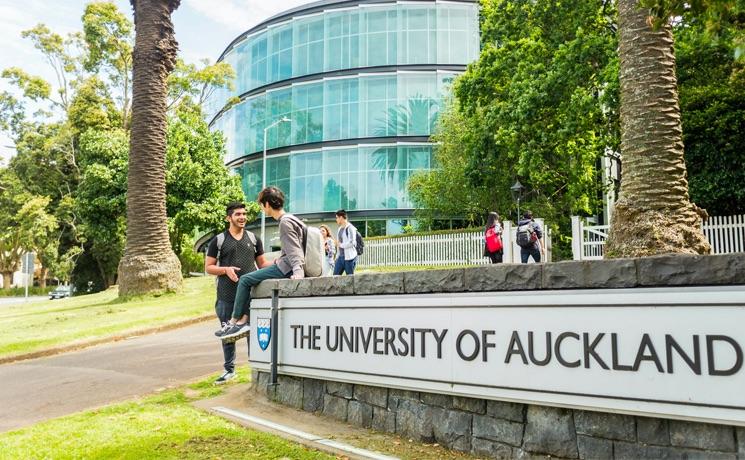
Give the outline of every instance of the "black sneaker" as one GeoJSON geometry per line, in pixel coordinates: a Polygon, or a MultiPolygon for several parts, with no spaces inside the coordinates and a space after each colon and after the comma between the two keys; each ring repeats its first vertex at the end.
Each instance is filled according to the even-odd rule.
{"type": "Polygon", "coordinates": [[[228,322],[224,322],[223,321],[222,326],[219,330],[214,333],[216,335],[214,336],[221,337],[231,326],[232,325],[228,322]]]}
{"type": "Polygon", "coordinates": [[[215,386],[216,385],[222,385],[236,377],[236,375],[234,372],[226,371],[214,381],[215,386]]]}
{"type": "Polygon", "coordinates": [[[243,337],[247,336],[250,330],[250,326],[248,323],[240,324],[236,323],[229,327],[220,337],[224,341],[229,342],[233,342],[243,337]]]}

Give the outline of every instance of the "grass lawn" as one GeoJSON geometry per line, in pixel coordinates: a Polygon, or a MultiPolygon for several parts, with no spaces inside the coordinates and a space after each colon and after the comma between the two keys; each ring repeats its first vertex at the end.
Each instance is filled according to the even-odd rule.
{"type": "Polygon", "coordinates": [[[101,293],[56,300],[46,300],[0,307],[0,358],[29,353],[61,346],[125,334],[130,331],[152,328],[182,321],[209,314],[214,312],[214,277],[197,277],[185,279],[183,292],[179,293],[132,298],[125,302],[119,301],[115,287],[101,293]]]}
{"type": "MultiPolygon", "coordinates": [[[[142,399],[110,406],[48,421],[20,430],[0,434],[0,459],[153,459],[333,459],[334,457],[309,449],[276,436],[250,430],[192,407],[189,402],[218,395],[224,388],[212,385],[212,378],[204,381],[142,399]]],[[[248,379],[245,367],[240,369],[235,383],[246,383],[248,379]]]]}

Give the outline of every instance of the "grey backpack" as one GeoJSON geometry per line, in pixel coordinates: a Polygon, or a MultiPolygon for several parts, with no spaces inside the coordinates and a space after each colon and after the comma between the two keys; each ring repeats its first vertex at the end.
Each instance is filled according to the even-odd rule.
{"type": "Polygon", "coordinates": [[[324,258],[323,239],[319,228],[308,226],[293,215],[286,215],[295,221],[300,224],[303,229],[303,237],[302,246],[304,250],[304,258],[305,262],[303,266],[306,277],[318,277],[322,275],[323,271],[323,262],[324,258]]]}

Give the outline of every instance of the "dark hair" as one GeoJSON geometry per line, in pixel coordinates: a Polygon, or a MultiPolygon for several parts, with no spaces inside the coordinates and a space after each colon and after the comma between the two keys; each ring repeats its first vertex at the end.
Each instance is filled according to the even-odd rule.
{"type": "Polygon", "coordinates": [[[226,207],[226,215],[228,216],[232,216],[233,212],[238,209],[246,209],[246,205],[244,203],[235,201],[236,202],[230,202],[226,207]]]}
{"type": "Polygon", "coordinates": [[[526,219],[533,219],[533,215],[531,211],[527,210],[523,212],[523,218],[526,219]]]}
{"type": "Polygon", "coordinates": [[[347,212],[343,209],[339,209],[341,210],[336,211],[336,216],[341,217],[342,217],[345,219],[347,219],[347,212]]]}
{"type": "Polygon", "coordinates": [[[271,208],[277,210],[282,209],[284,205],[285,199],[284,193],[278,188],[273,186],[270,186],[265,188],[259,193],[258,198],[259,203],[263,204],[268,203],[271,208]]]}
{"type": "Polygon", "coordinates": [[[500,222],[500,220],[499,216],[497,212],[491,212],[488,214],[486,226],[487,229],[492,227],[496,224],[500,222]]]}

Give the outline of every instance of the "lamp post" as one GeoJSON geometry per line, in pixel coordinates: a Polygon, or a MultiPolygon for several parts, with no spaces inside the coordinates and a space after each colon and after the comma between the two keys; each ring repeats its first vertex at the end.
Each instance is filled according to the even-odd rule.
{"type": "Polygon", "coordinates": [[[517,216],[516,225],[520,218],[520,199],[525,187],[517,180],[515,184],[512,186],[510,188],[513,200],[517,201],[517,216]]]}
{"type": "MultiPolygon", "coordinates": [[[[282,122],[289,122],[292,120],[284,115],[281,119],[277,120],[268,126],[264,128],[263,148],[262,167],[262,191],[266,186],[267,157],[267,136],[268,130],[282,122]]],[[[262,210],[261,217],[261,237],[262,243],[266,248],[265,231],[265,225],[266,215],[262,210]]]]}

